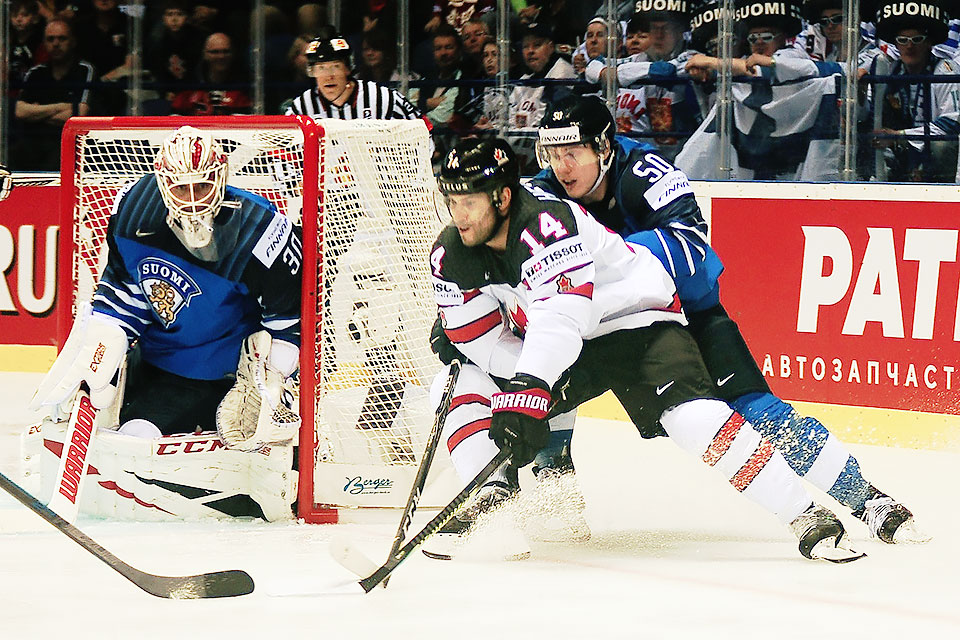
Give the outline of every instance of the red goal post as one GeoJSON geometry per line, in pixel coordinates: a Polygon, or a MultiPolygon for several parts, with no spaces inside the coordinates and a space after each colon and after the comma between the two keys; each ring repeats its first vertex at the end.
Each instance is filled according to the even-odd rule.
{"type": "Polygon", "coordinates": [[[310,522],[335,522],[342,507],[402,507],[432,419],[426,392],[440,365],[429,349],[429,330],[436,313],[428,269],[428,252],[442,224],[429,153],[429,136],[422,121],[315,121],[297,116],[232,116],[224,117],[143,117],[71,118],[64,128],[61,157],[61,264],[59,278],[58,345],[62,344],[69,332],[78,300],[89,299],[103,266],[106,228],[116,195],[125,184],[153,171],[152,161],[163,139],[183,124],[211,131],[229,156],[229,184],[267,197],[283,214],[302,224],[304,241],[300,404],[303,420],[298,453],[298,517],[310,522]]]}

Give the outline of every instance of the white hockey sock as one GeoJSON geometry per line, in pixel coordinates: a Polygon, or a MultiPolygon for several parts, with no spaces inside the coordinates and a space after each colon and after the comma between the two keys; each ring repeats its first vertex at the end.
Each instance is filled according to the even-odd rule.
{"type": "MultiPolygon", "coordinates": [[[[440,442],[447,447],[454,467],[465,485],[498,453],[499,449],[489,437],[491,415],[490,397],[500,390],[490,377],[474,365],[465,365],[461,370],[444,426],[440,442]]],[[[431,387],[431,404],[438,407],[447,370],[442,370],[431,387]]],[[[505,480],[499,471],[492,476],[491,480],[505,480]]]]}
{"type": "Polygon", "coordinates": [[[671,408],[661,416],[661,424],[676,444],[718,470],[742,494],[773,513],[784,523],[789,523],[812,504],[812,499],[802,485],[799,478],[769,441],[763,438],[740,414],[735,412],[725,403],[718,400],[696,399],[671,408]]]}

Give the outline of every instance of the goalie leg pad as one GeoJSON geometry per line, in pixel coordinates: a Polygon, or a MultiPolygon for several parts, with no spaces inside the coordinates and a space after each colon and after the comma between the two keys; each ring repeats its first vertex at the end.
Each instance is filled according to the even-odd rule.
{"type": "MultiPolygon", "coordinates": [[[[296,498],[297,473],[293,470],[293,447],[265,447],[256,454],[227,450],[214,432],[191,435],[169,436],[153,439],[100,431],[97,435],[97,446],[91,450],[87,486],[81,498],[80,509],[82,514],[121,520],[144,521],[173,521],[215,519],[234,517],[260,517],[269,521],[288,520],[294,516],[291,507],[296,498]]],[[[39,463],[29,467],[40,475],[38,496],[45,498],[52,495],[57,467],[63,447],[65,426],[48,420],[36,427],[24,441],[26,454],[28,439],[32,458],[39,458],[39,463]]]]}

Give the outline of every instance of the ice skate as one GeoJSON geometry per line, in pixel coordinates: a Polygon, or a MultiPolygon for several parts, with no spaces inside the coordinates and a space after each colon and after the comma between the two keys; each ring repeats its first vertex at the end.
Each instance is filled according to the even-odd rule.
{"type": "Polygon", "coordinates": [[[836,563],[845,563],[865,557],[865,553],[857,552],[851,548],[843,526],[837,516],[829,510],[814,503],[789,524],[791,530],[799,539],[799,550],[804,557],[816,560],[823,560],[836,563]]]}
{"type": "MultiPolygon", "coordinates": [[[[503,505],[517,494],[518,489],[500,481],[495,481],[484,485],[469,503],[449,520],[439,531],[428,539],[421,548],[422,553],[432,559],[451,560],[461,551],[469,535],[476,532],[479,528],[478,523],[497,512],[503,505]]],[[[519,533],[511,531],[508,536],[503,532],[497,532],[501,543],[497,547],[504,547],[502,556],[508,560],[516,560],[528,558],[531,550],[519,533]]]]}
{"type": "Polygon", "coordinates": [[[889,544],[897,544],[910,543],[918,544],[927,542],[932,538],[917,528],[912,512],[889,496],[879,491],[875,491],[874,496],[866,501],[863,509],[853,514],[867,525],[871,536],[889,544]]]}

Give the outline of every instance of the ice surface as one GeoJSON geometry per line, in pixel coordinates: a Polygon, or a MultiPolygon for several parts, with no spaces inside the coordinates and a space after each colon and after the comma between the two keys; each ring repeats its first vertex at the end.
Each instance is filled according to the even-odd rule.
{"type": "MultiPolygon", "coordinates": [[[[803,560],[789,531],[665,439],[642,441],[627,424],[598,420],[579,421],[573,447],[594,536],[583,543],[531,542],[532,558],[512,563],[476,554],[451,562],[433,561],[416,554],[395,571],[389,587],[364,595],[352,576],[329,558],[326,545],[338,535],[347,535],[373,559],[384,558],[396,529],[398,514],[385,515],[372,523],[327,526],[249,522],[134,524],[80,518],[79,526],[97,541],[140,570],[171,575],[234,568],[247,570],[258,584],[253,594],[231,600],[163,601],[142,592],[0,491],[0,638],[182,638],[283,638],[296,631],[325,639],[352,639],[651,638],[662,639],[791,638],[875,638],[960,639],[960,508],[960,453],[851,446],[872,482],[906,503],[934,541],[922,546],[889,546],[869,538],[864,526],[819,492],[811,491],[842,516],[855,545],[870,557],[844,566],[803,560]]],[[[32,417],[23,408],[40,377],[28,374],[0,374],[4,415],[0,429],[0,470],[16,479],[20,429],[32,417]]],[[[416,531],[429,514],[421,514],[412,530],[416,531]]]]}

